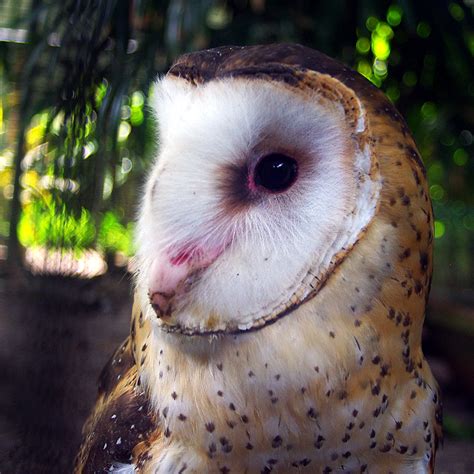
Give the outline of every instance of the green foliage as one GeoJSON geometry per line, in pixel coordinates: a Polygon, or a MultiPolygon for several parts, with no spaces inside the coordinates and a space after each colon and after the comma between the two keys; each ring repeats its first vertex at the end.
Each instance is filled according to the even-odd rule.
{"type": "MultiPolygon", "coordinates": [[[[43,200],[36,200],[24,207],[18,228],[20,243],[25,247],[45,247],[55,249],[72,249],[79,252],[92,247],[96,244],[96,226],[90,212],[82,208],[78,217],[71,214],[65,204],[59,206],[53,202],[49,204],[43,200]]],[[[103,251],[112,253],[118,251],[127,256],[131,256],[133,252],[133,223],[123,225],[114,212],[108,211],[102,217],[97,234],[97,244],[103,251]]]]}
{"type": "Polygon", "coordinates": [[[133,227],[132,223],[128,223],[126,226],[121,223],[115,213],[109,210],[103,217],[100,227],[98,237],[98,244],[103,249],[110,252],[114,252],[118,251],[129,257],[133,255],[133,227]]]}
{"type": "MultiPolygon", "coordinates": [[[[225,44],[248,44],[289,41],[302,43],[336,57],[351,65],[387,94],[408,121],[425,162],[436,213],[435,234],[440,252],[449,252],[453,239],[460,245],[466,235],[474,238],[472,225],[474,162],[473,158],[474,46],[473,7],[460,0],[434,3],[428,0],[386,1],[281,2],[277,0],[248,2],[203,0],[191,2],[141,0],[137,2],[84,2],[66,0],[62,2],[37,2],[21,23],[4,26],[28,28],[29,34],[25,44],[0,43],[0,151],[0,192],[10,203],[15,169],[19,171],[17,200],[21,203],[23,216],[18,231],[22,245],[98,246],[104,251],[131,254],[131,228],[138,187],[156,150],[153,119],[148,104],[150,85],[156,76],[165,72],[176,56],[182,52],[225,44]],[[7,124],[18,123],[17,135],[25,138],[25,149],[18,152],[5,137],[13,135],[7,124]],[[92,226],[84,238],[60,237],[59,232],[68,232],[87,220],[92,226]],[[32,228],[35,215],[47,217],[45,222],[33,233],[32,228]],[[21,119],[8,121],[8,116],[16,106],[21,119]],[[16,75],[19,70],[23,71],[19,83],[16,75]]],[[[9,233],[7,204],[0,202],[0,236],[9,233]]]]}
{"type": "Polygon", "coordinates": [[[95,230],[95,226],[91,215],[86,209],[82,209],[78,218],[71,214],[65,204],[59,205],[53,202],[49,203],[44,201],[36,200],[24,208],[18,227],[18,232],[20,243],[25,247],[33,247],[42,246],[57,249],[61,248],[78,250],[79,251],[90,247],[94,244],[95,230]]]}

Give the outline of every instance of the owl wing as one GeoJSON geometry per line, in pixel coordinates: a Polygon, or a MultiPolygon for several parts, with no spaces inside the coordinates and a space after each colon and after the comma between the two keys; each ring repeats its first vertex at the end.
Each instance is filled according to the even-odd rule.
{"type": "Polygon", "coordinates": [[[115,472],[127,472],[119,470],[129,466],[138,465],[146,460],[146,452],[151,442],[161,435],[158,425],[158,421],[151,408],[151,404],[145,391],[141,389],[137,374],[137,367],[134,356],[132,339],[129,337],[116,351],[103,370],[99,379],[99,393],[94,409],[83,429],[83,440],[75,462],[74,473],[115,472]]]}

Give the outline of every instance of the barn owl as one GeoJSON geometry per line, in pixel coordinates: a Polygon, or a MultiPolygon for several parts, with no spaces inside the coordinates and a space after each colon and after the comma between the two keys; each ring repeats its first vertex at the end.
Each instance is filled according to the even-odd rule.
{"type": "Polygon", "coordinates": [[[299,45],[268,45],[243,47],[224,47],[183,55],[157,83],[153,101],[158,123],[159,152],[145,186],[138,223],[136,292],[130,334],[101,374],[98,401],[84,429],[84,438],[76,463],[76,472],[207,473],[367,472],[374,473],[433,473],[436,447],[441,436],[441,408],[437,385],[421,351],[421,332],[432,272],[432,213],[423,164],[404,121],[379,90],[347,67],[318,52],[299,45]]]}

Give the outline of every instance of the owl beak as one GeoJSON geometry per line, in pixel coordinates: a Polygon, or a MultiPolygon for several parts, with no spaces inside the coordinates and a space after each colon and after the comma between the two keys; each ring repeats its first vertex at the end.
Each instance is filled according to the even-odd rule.
{"type": "Polygon", "coordinates": [[[187,293],[194,282],[198,279],[200,274],[212,264],[219,256],[224,249],[214,249],[204,251],[200,249],[192,248],[162,254],[155,258],[150,269],[149,280],[149,295],[150,303],[156,313],[158,318],[165,320],[169,319],[173,311],[176,304],[183,295],[187,293]]]}
{"type": "Polygon", "coordinates": [[[162,259],[158,258],[153,261],[150,274],[149,293],[150,302],[158,317],[161,318],[166,318],[171,315],[172,302],[182,288],[190,269],[186,264],[175,265],[167,259],[162,259]]]}

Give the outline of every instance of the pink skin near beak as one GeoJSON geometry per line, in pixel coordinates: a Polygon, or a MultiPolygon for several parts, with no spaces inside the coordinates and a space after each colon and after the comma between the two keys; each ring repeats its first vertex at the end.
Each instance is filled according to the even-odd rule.
{"type": "Polygon", "coordinates": [[[193,278],[198,272],[207,268],[220,256],[224,249],[208,249],[204,250],[195,247],[190,250],[186,249],[174,251],[172,255],[168,253],[162,253],[154,259],[150,270],[149,279],[149,292],[150,302],[159,318],[163,318],[169,316],[172,311],[172,304],[173,300],[186,292],[193,280],[193,278]]]}

